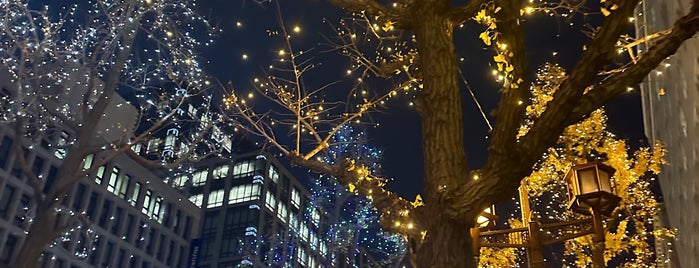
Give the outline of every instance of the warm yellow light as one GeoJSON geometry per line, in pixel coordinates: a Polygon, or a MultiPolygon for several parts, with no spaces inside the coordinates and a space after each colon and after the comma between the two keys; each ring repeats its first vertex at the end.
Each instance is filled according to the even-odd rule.
{"type": "Polygon", "coordinates": [[[300,26],[296,26],[293,28],[293,32],[296,33],[300,33],[301,31],[301,30],[300,26]]]}

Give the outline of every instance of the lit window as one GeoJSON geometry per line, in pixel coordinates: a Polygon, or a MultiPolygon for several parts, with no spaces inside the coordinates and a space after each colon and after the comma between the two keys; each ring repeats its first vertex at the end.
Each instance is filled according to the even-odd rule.
{"type": "Polygon", "coordinates": [[[193,174],[193,178],[192,180],[193,186],[200,186],[205,184],[207,180],[207,176],[208,170],[204,169],[196,172],[193,174]]]}
{"type": "Polygon", "coordinates": [[[128,201],[131,205],[135,207],[137,203],[140,192],[142,186],[141,183],[137,182],[134,185],[134,189],[132,193],[131,192],[131,196],[128,201]]]}
{"type": "Polygon", "coordinates": [[[251,174],[255,169],[255,163],[252,161],[244,161],[242,162],[236,163],[233,168],[233,176],[236,177],[242,177],[251,175],[251,174]]]}
{"type": "Polygon", "coordinates": [[[304,266],[306,265],[307,261],[307,256],[304,248],[302,247],[298,247],[297,254],[297,259],[300,264],[304,266]]]}
{"type": "Polygon", "coordinates": [[[221,206],[223,203],[224,191],[225,190],[221,189],[220,190],[212,191],[209,195],[208,197],[207,208],[213,208],[221,206]]]}
{"type": "Polygon", "coordinates": [[[102,183],[105,171],[105,167],[103,166],[99,166],[101,167],[98,167],[95,178],[95,182],[96,184],[101,185],[102,183]]]}
{"type": "Polygon", "coordinates": [[[108,182],[107,189],[108,191],[116,194],[116,192],[117,178],[118,178],[120,174],[120,170],[118,167],[114,166],[112,169],[112,171],[108,182]]]}
{"type": "Polygon", "coordinates": [[[260,186],[257,184],[246,184],[244,185],[240,185],[232,187],[229,194],[229,199],[228,204],[234,204],[259,199],[260,193],[260,186]]]}
{"type": "Polygon", "coordinates": [[[279,178],[279,174],[275,166],[270,165],[268,173],[269,178],[273,181],[273,182],[278,183],[279,178]]]}
{"type": "Polygon", "coordinates": [[[290,226],[292,230],[297,231],[298,231],[299,227],[299,223],[298,219],[294,213],[290,213],[289,219],[290,221],[290,226]]]}
{"type": "Polygon", "coordinates": [[[271,211],[275,211],[276,207],[277,200],[276,199],[273,195],[272,193],[268,192],[266,194],[265,204],[269,210],[270,209],[271,211]]]}
{"type": "Polygon", "coordinates": [[[158,196],[155,201],[153,207],[148,216],[152,219],[157,221],[162,224],[162,219],[163,205],[162,207],[163,198],[162,196],[158,196]]]}
{"type": "Polygon", "coordinates": [[[116,188],[114,194],[123,199],[127,198],[126,197],[126,193],[127,193],[130,180],[131,177],[128,175],[124,175],[122,176],[118,176],[117,181],[116,188]]]}
{"type": "Polygon", "coordinates": [[[202,207],[203,199],[203,194],[197,194],[199,195],[194,195],[189,198],[189,200],[197,206],[201,208],[202,207]]]}
{"type": "Polygon", "coordinates": [[[301,201],[301,196],[300,192],[296,187],[292,188],[291,198],[291,202],[294,207],[298,209],[300,207],[301,201]]]}
{"type": "Polygon", "coordinates": [[[94,160],[94,154],[91,154],[86,156],[83,162],[83,170],[87,170],[91,168],[94,160]]]}
{"type": "Polygon", "coordinates": [[[314,208],[311,213],[311,215],[312,223],[316,226],[318,226],[320,219],[320,214],[318,210],[314,208]]]}
{"type": "Polygon", "coordinates": [[[173,182],[173,186],[176,187],[180,188],[185,186],[188,180],[188,179],[187,175],[182,175],[175,177],[173,182]]]}
{"type": "Polygon", "coordinates": [[[288,210],[286,204],[285,204],[282,202],[281,201],[278,205],[277,215],[280,220],[285,223],[287,222],[288,210]]]}
{"type": "Polygon", "coordinates": [[[308,226],[304,223],[300,225],[300,233],[301,237],[304,241],[308,242],[309,230],[308,226]]]}
{"type": "Polygon", "coordinates": [[[143,213],[147,215],[148,215],[151,209],[153,194],[154,193],[150,190],[146,190],[143,203],[142,212],[143,213]]]}
{"type": "Polygon", "coordinates": [[[215,180],[216,179],[225,178],[227,175],[229,170],[229,166],[227,165],[217,166],[213,171],[213,174],[212,174],[215,180]]]}
{"type": "Polygon", "coordinates": [[[69,136],[67,132],[63,131],[62,131],[58,139],[57,144],[57,148],[54,154],[55,157],[59,159],[64,159],[66,154],[66,144],[67,146],[69,136]]]}

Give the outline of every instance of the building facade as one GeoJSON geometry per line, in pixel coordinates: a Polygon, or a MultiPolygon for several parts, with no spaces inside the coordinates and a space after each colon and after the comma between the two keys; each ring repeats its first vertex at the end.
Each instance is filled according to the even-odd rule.
{"type": "MultiPolygon", "coordinates": [[[[108,164],[97,168],[96,172],[79,183],[59,208],[69,212],[62,215],[84,212],[87,218],[93,223],[89,231],[78,229],[69,230],[48,249],[42,259],[42,267],[60,268],[89,267],[185,267],[188,260],[191,238],[198,236],[200,211],[180,193],[164,184],[157,174],[125,157],[120,157],[108,164]]],[[[31,220],[33,207],[32,190],[17,164],[12,149],[13,142],[18,142],[4,126],[0,131],[0,263],[6,265],[10,263],[24,239],[23,235],[31,220]]],[[[50,181],[55,175],[63,153],[59,150],[51,150],[36,146],[29,154],[29,160],[35,172],[50,181]]],[[[94,156],[88,156],[83,164],[86,169],[96,162],[94,156]]],[[[62,223],[66,222],[68,216],[62,216],[62,223]]]]}
{"type": "Polygon", "coordinates": [[[261,267],[332,267],[330,250],[322,236],[327,230],[325,215],[320,211],[309,206],[308,192],[298,180],[273,157],[267,154],[252,153],[238,155],[232,160],[213,158],[199,162],[193,171],[174,175],[170,182],[173,187],[190,193],[190,201],[202,208],[201,235],[195,242],[200,247],[195,258],[200,268],[261,267]]]}
{"type": "MultiPolygon", "coordinates": [[[[699,266],[699,223],[699,140],[699,39],[693,38],[686,41],[674,56],[670,57],[650,75],[646,79],[641,86],[642,102],[646,135],[650,141],[660,140],[668,150],[666,157],[669,164],[663,167],[663,172],[658,176],[664,200],[666,225],[677,228],[676,240],[669,243],[669,249],[674,250],[671,254],[671,263],[659,263],[659,265],[677,267],[695,267],[699,266]]],[[[684,15],[691,5],[690,0],[647,0],[641,2],[635,16],[637,37],[646,37],[670,28],[677,19],[684,15]]],[[[638,46],[639,54],[644,52],[653,44],[653,40],[638,46]]]]}

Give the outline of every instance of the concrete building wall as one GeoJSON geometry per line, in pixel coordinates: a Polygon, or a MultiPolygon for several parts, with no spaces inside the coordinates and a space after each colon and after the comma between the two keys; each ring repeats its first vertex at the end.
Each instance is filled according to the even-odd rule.
{"type": "MultiPolygon", "coordinates": [[[[659,140],[667,147],[668,153],[666,157],[669,163],[659,176],[665,206],[666,216],[669,226],[678,228],[677,238],[670,247],[674,249],[672,264],[677,267],[695,267],[699,266],[699,224],[699,165],[699,41],[696,37],[686,42],[677,53],[656,69],[642,84],[642,101],[646,136],[652,141],[659,140]]],[[[635,19],[637,36],[642,37],[670,28],[673,22],[686,13],[691,4],[689,0],[644,0],[638,8],[635,19]]],[[[640,53],[646,50],[653,42],[639,46],[640,53]]]]}

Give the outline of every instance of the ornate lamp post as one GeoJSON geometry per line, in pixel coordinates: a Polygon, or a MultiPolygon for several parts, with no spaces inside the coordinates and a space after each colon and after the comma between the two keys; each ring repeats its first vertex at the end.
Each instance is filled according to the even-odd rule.
{"type": "Polygon", "coordinates": [[[611,167],[600,163],[590,163],[572,167],[567,173],[565,178],[568,185],[568,196],[570,200],[568,204],[568,208],[575,212],[587,215],[592,215],[592,222],[594,232],[592,250],[593,267],[605,267],[604,256],[604,248],[605,236],[602,221],[602,215],[609,216],[614,209],[618,206],[621,198],[613,194],[610,179],[615,170],[611,167]]]}
{"type": "Polygon", "coordinates": [[[618,205],[621,198],[613,194],[610,179],[615,170],[607,165],[595,162],[581,165],[573,166],[567,173],[565,177],[568,187],[568,210],[585,215],[593,216],[587,219],[541,224],[532,219],[529,207],[528,192],[524,185],[520,186],[520,201],[522,213],[522,217],[525,227],[519,228],[488,231],[485,227],[473,228],[471,232],[474,243],[474,253],[478,257],[480,247],[524,247],[527,251],[529,267],[545,267],[543,256],[542,246],[548,245],[590,234],[593,234],[592,257],[594,268],[605,267],[604,256],[604,248],[605,234],[601,216],[608,216],[618,205]],[[551,235],[556,230],[563,234],[555,237],[551,235]],[[541,232],[545,230],[550,232],[541,232]]]}

